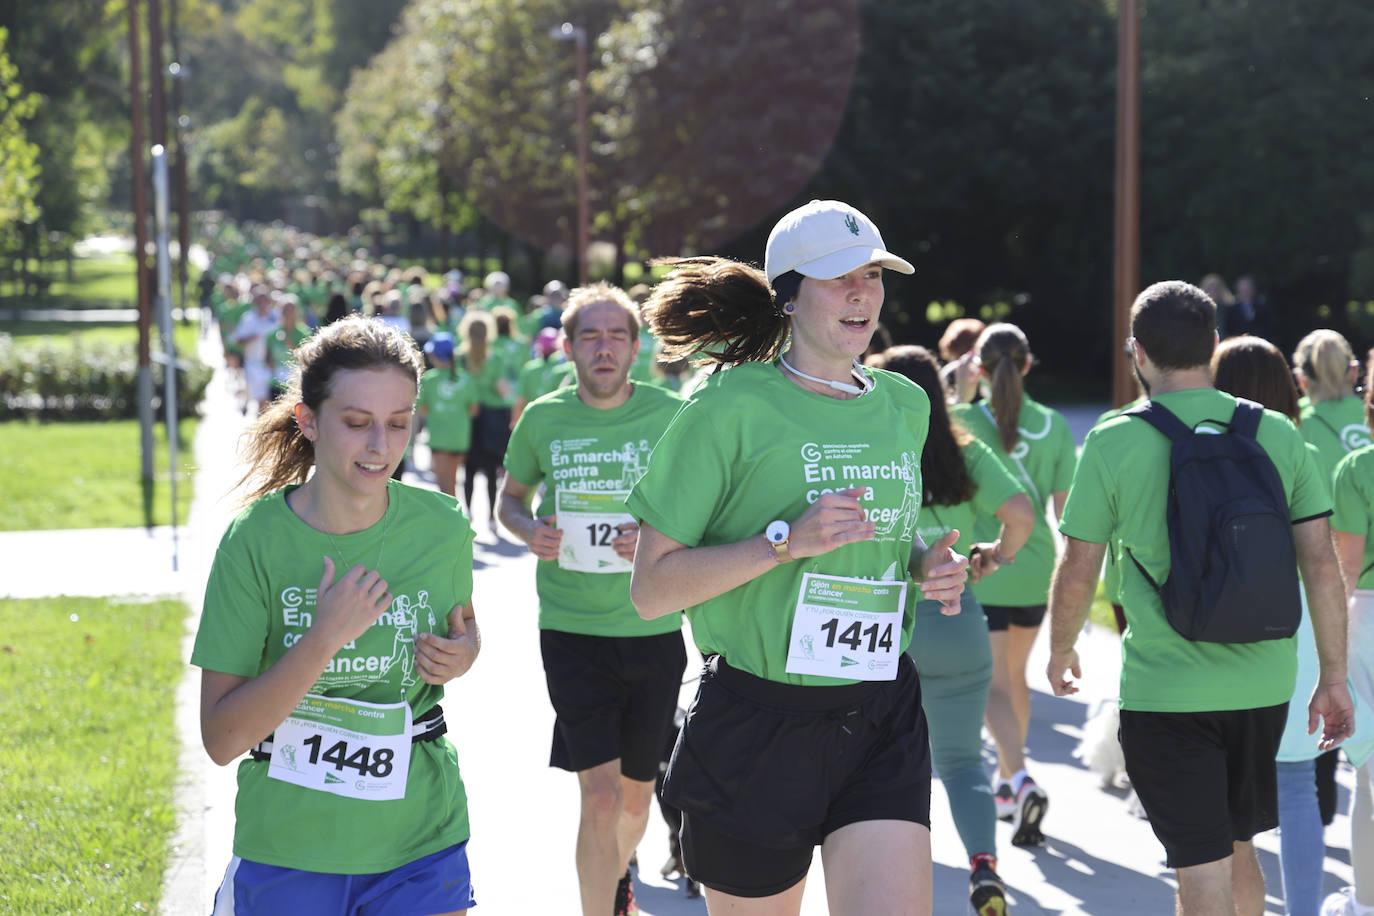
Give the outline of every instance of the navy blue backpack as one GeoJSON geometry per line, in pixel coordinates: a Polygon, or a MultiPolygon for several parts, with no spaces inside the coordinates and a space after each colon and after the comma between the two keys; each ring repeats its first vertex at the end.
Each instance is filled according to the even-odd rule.
{"type": "Polygon", "coordinates": [[[1221,643],[1244,643],[1291,637],[1296,632],[1301,613],[1296,553],[1287,498],[1278,470],[1255,438],[1264,408],[1253,402],[1239,398],[1227,432],[1195,431],[1154,400],[1122,413],[1148,422],[1172,441],[1167,516],[1171,567],[1165,582],[1157,583],[1132,555],[1131,560],[1159,594],[1168,622],[1188,640],[1221,643]]]}

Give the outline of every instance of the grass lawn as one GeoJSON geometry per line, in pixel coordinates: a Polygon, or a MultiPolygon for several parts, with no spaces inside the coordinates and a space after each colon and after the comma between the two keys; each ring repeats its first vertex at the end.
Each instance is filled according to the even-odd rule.
{"type": "MultiPolygon", "coordinates": [[[[29,308],[135,307],[137,295],[133,256],[128,253],[113,253],[94,257],[75,259],[73,263],[73,281],[67,282],[66,262],[59,260],[44,264],[40,274],[52,281],[48,291],[41,297],[21,299],[19,285],[7,282],[0,285],[0,307],[29,308]]],[[[176,292],[175,265],[173,265],[173,297],[175,302],[176,292]]]]}
{"type": "Polygon", "coordinates": [[[173,796],[178,750],[172,697],[183,670],[179,648],[188,609],[181,602],[124,603],[106,599],[0,600],[0,683],[5,684],[6,737],[0,744],[0,773],[4,773],[4,828],[0,830],[0,912],[34,914],[153,912],[157,909],[176,815],[173,796]]]}
{"type": "MultiPolygon", "coordinates": [[[[0,478],[0,504],[6,508],[0,515],[0,530],[123,527],[147,525],[144,490],[140,470],[140,431],[137,419],[96,422],[12,422],[0,424],[5,472],[0,478]]],[[[170,524],[170,488],[164,426],[155,427],[155,481],[150,494],[152,525],[170,524]]],[[[178,477],[178,523],[185,524],[191,500],[192,445],[198,420],[193,418],[181,420],[179,451],[181,471],[178,477]]]]}
{"type": "MultiPolygon", "coordinates": [[[[106,345],[123,346],[132,350],[137,347],[138,331],[135,323],[109,322],[0,321],[0,333],[9,334],[20,347],[41,346],[62,347],[106,345]]],[[[173,334],[178,356],[196,355],[199,332],[195,325],[183,325],[178,322],[173,325],[173,334]]],[[[155,324],[152,330],[151,348],[155,353],[159,347],[159,335],[155,324]]]]}

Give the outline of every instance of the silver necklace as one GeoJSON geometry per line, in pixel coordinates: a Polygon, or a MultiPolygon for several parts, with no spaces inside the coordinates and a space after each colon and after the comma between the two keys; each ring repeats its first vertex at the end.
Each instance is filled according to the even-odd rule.
{"type": "MultiPolygon", "coordinates": [[[[380,566],[384,551],[386,538],[389,527],[390,518],[389,503],[384,513],[384,524],[380,547],[377,559],[373,569],[380,573],[380,566]]],[[[325,532],[335,549],[343,563],[343,571],[351,569],[351,566],[331,533],[325,532]]]]}

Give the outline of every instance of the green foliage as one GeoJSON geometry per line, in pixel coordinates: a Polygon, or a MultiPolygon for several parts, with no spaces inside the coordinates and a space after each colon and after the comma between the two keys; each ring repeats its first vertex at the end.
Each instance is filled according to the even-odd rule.
{"type": "Polygon", "coordinates": [[[13,234],[16,224],[33,222],[38,218],[39,210],[36,203],[37,183],[40,173],[38,146],[29,141],[24,124],[37,110],[39,98],[36,94],[26,93],[17,78],[19,72],[5,51],[9,31],[0,26],[0,249],[14,244],[13,234]]]}
{"type": "Polygon", "coordinates": [[[55,598],[0,601],[0,681],[6,684],[6,740],[0,743],[0,772],[5,773],[6,825],[0,832],[0,909],[7,913],[50,914],[153,912],[157,909],[175,820],[174,791],[178,745],[172,699],[183,670],[179,649],[188,610],[182,602],[123,602],[109,599],[55,598]]]}
{"type": "MultiPolygon", "coordinates": [[[[42,337],[37,345],[22,345],[7,334],[0,334],[0,421],[27,418],[55,420],[128,418],[137,416],[137,362],[135,348],[100,342],[62,345],[42,337]]],[[[178,368],[176,375],[178,412],[188,417],[197,411],[213,372],[195,356],[183,357],[189,368],[178,368]]],[[[153,365],[155,397],[160,404],[163,373],[160,365],[153,365]]]]}

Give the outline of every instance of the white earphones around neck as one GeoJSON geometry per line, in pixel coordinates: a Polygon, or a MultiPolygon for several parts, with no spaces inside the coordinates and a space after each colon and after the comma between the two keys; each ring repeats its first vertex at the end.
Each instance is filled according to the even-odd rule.
{"type": "Polygon", "coordinates": [[[860,385],[854,385],[816,377],[803,373],[786,361],[785,357],[779,355],[779,361],[784,367],[798,377],[829,387],[830,389],[858,396],[865,394],[872,390],[874,386],[872,379],[863,372],[860,364],[857,359],[852,362],[851,373],[860,385]]]}

